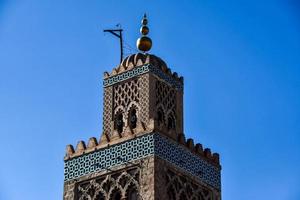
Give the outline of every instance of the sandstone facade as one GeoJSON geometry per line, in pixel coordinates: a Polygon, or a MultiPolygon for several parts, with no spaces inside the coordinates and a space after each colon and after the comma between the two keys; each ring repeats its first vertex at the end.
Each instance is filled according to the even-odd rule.
{"type": "Polygon", "coordinates": [[[86,143],[80,140],[74,150],[72,145],[67,145],[65,160],[64,200],[117,200],[121,199],[162,200],[221,200],[221,167],[219,161],[219,155],[199,144],[194,144],[193,139],[186,139],[183,130],[183,78],[172,72],[163,60],[154,55],[138,53],[125,58],[121,64],[113,69],[111,73],[105,72],[103,82],[104,96],[103,132],[99,140],[93,137],[86,143]]]}

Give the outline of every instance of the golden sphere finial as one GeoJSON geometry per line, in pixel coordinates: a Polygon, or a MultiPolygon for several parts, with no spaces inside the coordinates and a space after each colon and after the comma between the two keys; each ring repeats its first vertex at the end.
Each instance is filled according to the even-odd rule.
{"type": "Polygon", "coordinates": [[[147,25],[148,24],[148,20],[146,14],[144,14],[144,16],[142,20],[142,27],[140,28],[140,32],[142,35],[139,39],[138,37],[137,44],[137,48],[141,51],[145,52],[150,50],[152,46],[152,41],[149,37],[145,36],[149,33],[149,29],[147,25]]]}

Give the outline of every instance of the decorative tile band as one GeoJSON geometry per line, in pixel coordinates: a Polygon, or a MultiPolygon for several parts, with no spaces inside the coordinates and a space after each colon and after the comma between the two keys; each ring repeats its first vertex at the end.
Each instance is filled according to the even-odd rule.
{"type": "Polygon", "coordinates": [[[156,67],[149,64],[147,64],[142,66],[136,67],[133,69],[120,74],[115,75],[115,76],[104,79],[103,84],[104,87],[107,87],[115,84],[129,79],[146,73],[151,72],[153,73],[164,80],[170,84],[175,86],[178,89],[182,89],[183,87],[181,83],[175,80],[164,73],[159,69],[156,67]]]}
{"type": "Polygon", "coordinates": [[[71,180],[88,174],[110,168],[118,165],[125,164],[129,161],[140,159],[154,154],[154,134],[150,134],[131,140],[103,149],[87,154],[81,156],[67,161],[65,161],[65,165],[64,170],[65,181],[71,180]]]}
{"type": "Polygon", "coordinates": [[[155,155],[173,164],[179,168],[189,173],[200,180],[218,189],[221,187],[221,180],[220,169],[212,165],[189,151],[189,150],[165,137],[157,133],[151,133],[113,146],[74,158],[65,162],[65,181],[73,180],[82,176],[86,175],[116,166],[128,163],[128,162],[144,158],[148,156],[155,155]]]}
{"type": "Polygon", "coordinates": [[[150,71],[149,68],[150,65],[142,65],[144,66],[136,67],[133,69],[123,73],[115,75],[115,76],[105,79],[104,78],[103,85],[105,87],[107,87],[126,80],[137,76],[140,75],[144,74],[150,71]]]}
{"type": "Polygon", "coordinates": [[[194,176],[208,184],[213,186],[219,190],[221,186],[221,178],[220,169],[212,165],[206,161],[195,155],[191,152],[182,146],[164,137],[157,134],[155,137],[155,154],[163,159],[168,161],[178,167],[188,172],[194,176]]]}
{"type": "Polygon", "coordinates": [[[167,82],[172,85],[173,85],[178,89],[183,89],[183,85],[179,82],[170,77],[163,72],[159,69],[158,68],[151,65],[150,64],[151,68],[150,66],[150,71],[167,82]]]}

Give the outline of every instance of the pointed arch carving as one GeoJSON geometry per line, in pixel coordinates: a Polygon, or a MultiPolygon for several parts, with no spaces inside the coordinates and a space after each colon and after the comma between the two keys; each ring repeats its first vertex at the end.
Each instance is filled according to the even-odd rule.
{"type": "Polygon", "coordinates": [[[128,107],[126,112],[127,114],[127,126],[128,126],[132,129],[136,128],[137,126],[138,121],[140,121],[140,110],[141,110],[139,106],[136,102],[131,102],[128,107]]]}
{"type": "Polygon", "coordinates": [[[140,120],[140,111],[141,113],[140,104],[140,84],[141,86],[140,78],[134,78],[126,81],[113,86],[113,117],[114,129],[119,135],[119,137],[122,137],[127,134],[125,133],[128,127],[132,130],[136,128],[138,123],[140,120]],[[118,115],[121,111],[122,113],[122,123],[120,122],[121,120],[119,115],[119,119],[117,119],[118,115]],[[116,125],[117,122],[119,122],[119,126],[116,125]]]}
{"type": "Polygon", "coordinates": [[[112,200],[121,200],[123,195],[122,194],[122,190],[118,187],[116,186],[114,189],[113,187],[109,194],[109,199],[112,200]]]}
{"type": "Polygon", "coordinates": [[[167,128],[169,130],[175,130],[176,126],[176,118],[175,113],[171,110],[169,110],[167,114],[166,120],[167,124],[166,122],[167,128]]]}
{"type": "Polygon", "coordinates": [[[158,126],[165,126],[166,124],[166,119],[165,112],[166,114],[164,107],[161,105],[159,105],[157,109],[156,115],[156,119],[158,123],[158,126]]]}
{"type": "Polygon", "coordinates": [[[158,113],[160,108],[161,109],[163,110],[164,116],[165,126],[166,126],[168,130],[173,129],[175,129],[176,121],[176,114],[175,116],[176,110],[177,99],[176,96],[176,89],[175,89],[171,86],[163,81],[159,80],[156,80],[155,84],[156,102],[155,101],[156,108],[158,113]]]}
{"type": "Polygon", "coordinates": [[[119,106],[122,106],[126,110],[130,103],[133,102],[139,103],[140,99],[139,88],[139,82],[137,78],[119,84],[114,86],[114,109],[119,106]]]}
{"type": "Polygon", "coordinates": [[[139,198],[138,186],[135,185],[135,184],[132,184],[128,185],[128,186],[126,190],[126,194],[125,197],[126,195],[126,200],[138,200],[139,198]]]}
{"type": "Polygon", "coordinates": [[[126,199],[130,191],[135,190],[138,195],[139,193],[139,168],[132,168],[130,169],[125,169],[125,170],[102,176],[102,177],[95,178],[91,180],[78,183],[76,187],[76,200],[113,200],[118,200],[119,196],[120,199],[126,199]],[[115,195],[119,192],[119,195],[115,195]]]}
{"type": "Polygon", "coordinates": [[[197,184],[193,182],[189,179],[177,174],[177,173],[169,169],[165,169],[165,175],[167,186],[166,184],[167,189],[167,193],[170,199],[171,200],[212,200],[212,195],[213,192],[209,189],[203,186],[197,184]]]}
{"type": "Polygon", "coordinates": [[[115,110],[114,119],[114,129],[117,130],[118,134],[121,135],[123,131],[125,126],[124,109],[120,106],[121,107],[117,107],[119,108],[115,110]]]}

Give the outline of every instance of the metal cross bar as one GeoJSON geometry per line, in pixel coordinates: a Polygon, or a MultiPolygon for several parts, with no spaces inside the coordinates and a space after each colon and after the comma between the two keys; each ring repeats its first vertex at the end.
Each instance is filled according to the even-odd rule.
{"type": "Polygon", "coordinates": [[[104,32],[108,32],[112,34],[120,39],[120,46],[121,56],[120,63],[122,62],[123,58],[123,38],[122,33],[123,29],[108,29],[104,30],[104,32]]]}

